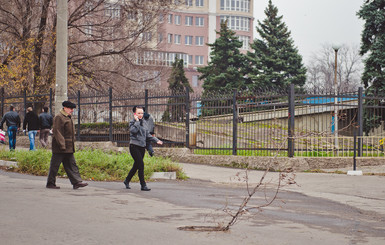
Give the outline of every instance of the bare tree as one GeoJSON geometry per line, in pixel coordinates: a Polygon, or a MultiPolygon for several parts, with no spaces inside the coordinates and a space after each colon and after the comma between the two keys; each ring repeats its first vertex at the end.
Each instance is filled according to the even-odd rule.
{"type": "MultiPolygon", "coordinates": [[[[322,47],[317,53],[313,55],[307,67],[308,70],[306,87],[309,92],[314,92],[321,91],[330,93],[334,93],[334,84],[335,54],[331,44],[324,44],[322,47]]],[[[355,91],[359,87],[360,83],[361,74],[363,70],[362,58],[359,54],[359,48],[356,46],[343,45],[338,51],[337,70],[337,80],[338,86],[337,91],[340,93],[355,91]]]]}
{"type": "MultiPolygon", "coordinates": [[[[159,77],[162,70],[157,67],[149,65],[145,66],[139,62],[143,55],[152,50],[158,45],[157,38],[159,17],[170,11],[174,6],[171,1],[157,0],[81,0],[73,1],[69,0],[69,16],[68,20],[69,40],[68,64],[69,68],[69,88],[91,88],[103,90],[108,86],[113,86],[115,91],[122,92],[130,87],[133,83],[150,81],[159,77]]],[[[19,92],[25,90],[37,93],[55,85],[56,1],[50,0],[0,0],[0,40],[2,52],[1,60],[0,79],[19,92]]]]}

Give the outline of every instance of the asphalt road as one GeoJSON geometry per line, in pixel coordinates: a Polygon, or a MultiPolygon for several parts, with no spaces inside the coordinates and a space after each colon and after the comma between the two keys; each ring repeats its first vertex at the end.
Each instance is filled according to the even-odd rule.
{"type": "MultiPolygon", "coordinates": [[[[67,179],[58,179],[61,190],[45,189],[46,177],[31,176],[0,171],[0,244],[154,244],[306,244],[385,244],[385,217],[383,213],[362,209],[325,198],[311,196],[281,189],[275,202],[270,206],[261,210],[254,210],[246,214],[227,232],[194,232],[177,230],[178,227],[197,225],[214,225],[228,222],[230,217],[223,212],[223,208],[236,209],[248,192],[244,185],[217,183],[195,179],[184,181],[157,181],[148,184],[153,190],[149,192],[141,192],[138,184],[133,182],[131,191],[124,189],[123,183],[113,182],[90,182],[88,187],[74,191],[67,179]]],[[[275,194],[274,186],[269,186],[257,193],[249,206],[259,206],[275,194]]]]}

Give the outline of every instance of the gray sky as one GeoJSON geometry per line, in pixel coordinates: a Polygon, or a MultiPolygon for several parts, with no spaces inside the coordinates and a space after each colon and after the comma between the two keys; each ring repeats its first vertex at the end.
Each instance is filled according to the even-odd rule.
{"type": "MultiPolygon", "coordinates": [[[[283,20],[286,24],[291,32],[291,36],[303,57],[305,65],[313,53],[317,53],[321,48],[323,44],[338,44],[357,45],[359,48],[361,34],[364,22],[356,16],[356,12],[360,9],[365,0],[272,0],[273,4],[278,7],[278,15],[283,16],[283,20]]],[[[254,0],[255,7],[254,11],[255,21],[256,26],[258,20],[262,21],[265,17],[264,11],[268,4],[268,0],[254,0]]]]}

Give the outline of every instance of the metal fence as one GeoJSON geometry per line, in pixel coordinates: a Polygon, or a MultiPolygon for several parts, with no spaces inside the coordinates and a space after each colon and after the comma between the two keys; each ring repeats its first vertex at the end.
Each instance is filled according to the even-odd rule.
{"type": "MultiPolygon", "coordinates": [[[[340,95],[330,94],[307,94],[296,90],[291,86],[287,91],[233,91],[222,94],[216,93],[201,95],[193,95],[186,91],[168,91],[149,94],[147,90],[139,93],[122,96],[115,96],[111,89],[104,93],[96,92],[71,94],[68,98],[78,105],[73,115],[76,126],[77,139],[81,141],[112,141],[122,145],[128,144],[129,140],[128,122],[133,118],[132,109],[133,105],[141,105],[153,116],[156,125],[155,134],[165,142],[165,146],[186,146],[192,149],[198,154],[221,154],[255,156],[270,156],[337,157],[352,157],[356,149],[357,157],[383,157],[385,132],[384,124],[385,118],[385,98],[365,95],[362,89],[354,93],[340,95]]],[[[10,104],[16,104],[23,117],[27,103],[44,103],[52,108],[52,89],[48,94],[29,96],[27,94],[7,96],[2,89],[1,98],[1,113],[4,114],[4,107],[10,104]]]]}

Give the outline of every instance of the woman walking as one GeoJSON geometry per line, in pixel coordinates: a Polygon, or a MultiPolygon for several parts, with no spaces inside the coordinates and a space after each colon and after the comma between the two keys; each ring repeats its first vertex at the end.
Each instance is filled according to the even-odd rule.
{"type": "Polygon", "coordinates": [[[133,107],[134,116],[134,120],[131,121],[129,125],[130,135],[130,147],[129,145],[131,155],[134,160],[133,166],[124,181],[125,186],[127,189],[131,189],[129,185],[130,181],[138,170],[138,175],[140,182],[142,191],[148,191],[152,190],[148,188],[144,179],[144,164],[143,159],[145,154],[146,144],[146,140],[150,140],[155,142],[160,145],[164,143],[157,138],[152,136],[147,129],[143,123],[144,108],[137,106],[133,107]]]}

